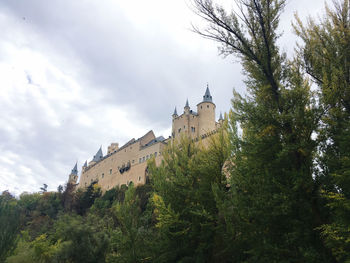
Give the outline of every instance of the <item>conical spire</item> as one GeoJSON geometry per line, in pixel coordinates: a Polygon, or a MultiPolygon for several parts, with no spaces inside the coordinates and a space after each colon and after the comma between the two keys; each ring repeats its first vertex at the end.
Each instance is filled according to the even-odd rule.
{"type": "Polygon", "coordinates": [[[71,174],[77,175],[78,174],[77,165],[77,161],[74,167],[71,172],[71,174]]]}
{"type": "Polygon", "coordinates": [[[205,94],[203,97],[203,102],[212,102],[212,97],[210,93],[208,83],[207,86],[205,94]]]}
{"type": "Polygon", "coordinates": [[[185,108],[189,108],[189,104],[188,99],[186,101],[185,108]]]}
{"type": "Polygon", "coordinates": [[[176,106],[174,110],[173,116],[178,116],[176,106]]]}
{"type": "Polygon", "coordinates": [[[219,121],[224,120],[221,112],[220,111],[219,121]]]}
{"type": "Polygon", "coordinates": [[[87,166],[87,160],[86,160],[83,166],[83,168],[86,168],[87,166]]]}
{"type": "Polygon", "coordinates": [[[100,161],[103,157],[102,148],[102,146],[101,146],[98,151],[94,157],[92,161],[96,162],[100,161]]]}

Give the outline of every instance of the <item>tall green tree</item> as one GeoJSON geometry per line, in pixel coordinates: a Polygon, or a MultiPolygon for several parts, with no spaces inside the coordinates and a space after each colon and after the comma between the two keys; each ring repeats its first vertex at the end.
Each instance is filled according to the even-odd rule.
{"type": "Polygon", "coordinates": [[[295,27],[296,32],[304,42],[299,49],[299,54],[302,59],[305,70],[312,78],[319,88],[320,98],[320,105],[324,112],[318,134],[321,143],[319,151],[320,155],[319,160],[320,172],[325,196],[328,201],[328,205],[331,211],[330,220],[322,226],[322,234],[327,246],[331,248],[333,253],[339,262],[350,261],[350,154],[350,39],[350,0],[334,1],[334,8],[326,7],[326,15],[318,22],[310,18],[305,26],[298,17],[295,27]]]}
{"type": "Polygon", "coordinates": [[[156,227],[158,234],[155,244],[159,250],[154,262],[225,262],[218,253],[222,244],[218,219],[218,211],[215,193],[225,191],[227,182],[223,169],[224,164],[229,155],[227,133],[222,130],[219,134],[214,135],[212,144],[206,151],[201,145],[196,145],[187,138],[183,138],[178,144],[174,142],[163,152],[164,162],[157,168],[154,163],[150,164],[150,173],[154,191],[152,199],[156,221],[156,227]]]}
{"type": "Polygon", "coordinates": [[[309,83],[304,77],[298,60],[289,61],[279,49],[277,42],[279,36],[278,27],[280,15],[285,5],[285,0],[237,0],[235,8],[229,14],[223,7],[213,4],[211,0],[193,0],[196,12],[207,21],[208,26],[204,29],[193,28],[196,32],[205,37],[219,42],[222,55],[236,55],[241,61],[246,78],[245,82],[249,96],[245,97],[235,93],[232,101],[233,109],[231,117],[232,167],[230,171],[230,196],[225,206],[233,212],[225,214],[228,227],[230,222],[234,224],[229,230],[233,233],[231,246],[239,248],[240,253],[232,253],[232,258],[238,261],[251,262],[329,262],[329,259],[315,228],[319,226],[317,201],[318,197],[317,186],[313,177],[313,162],[317,144],[311,137],[317,127],[319,114],[309,83]]]}
{"type": "Polygon", "coordinates": [[[136,193],[137,189],[131,183],[125,193],[125,197],[123,201],[116,200],[116,201],[113,205],[112,210],[117,222],[116,227],[113,229],[111,237],[111,250],[107,258],[107,262],[150,262],[153,248],[149,245],[153,235],[150,223],[150,218],[151,214],[146,212],[147,213],[142,214],[142,210],[140,204],[140,200],[136,193]]]}
{"type": "Polygon", "coordinates": [[[19,209],[17,205],[17,201],[9,192],[5,191],[0,195],[0,262],[4,262],[7,256],[11,254],[17,243],[20,225],[19,216],[19,209]]]}

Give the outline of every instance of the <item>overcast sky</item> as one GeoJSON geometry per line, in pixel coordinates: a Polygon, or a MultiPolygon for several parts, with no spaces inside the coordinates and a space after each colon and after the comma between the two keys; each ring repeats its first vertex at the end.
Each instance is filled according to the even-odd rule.
{"type": "MultiPolygon", "coordinates": [[[[18,195],[23,191],[36,192],[45,182],[50,190],[56,190],[58,185],[65,183],[72,168],[77,160],[80,174],[83,162],[91,159],[102,144],[104,154],[110,142],[119,142],[120,146],[133,137],[138,138],[151,129],[158,135],[170,136],[171,118],[175,105],[181,114],[187,97],[193,110],[203,97],[208,82],[217,109],[216,115],[229,111],[233,88],[244,94],[245,90],[240,64],[235,57],[219,58],[216,43],[206,40],[190,31],[191,23],[201,25],[201,21],[190,9],[188,0],[106,0],[102,1],[92,0],[0,0],[0,191],[7,190],[18,195]]],[[[322,14],[324,2],[319,0],[289,0],[281,20],[281,30],[284,34],[280,41],[283,50],[292,55],[296,39],[292,32],[291,23],[295,10],[301,16],[322,14]]],[[[220,0],[230,8],[232,1],[220,0]]]]}

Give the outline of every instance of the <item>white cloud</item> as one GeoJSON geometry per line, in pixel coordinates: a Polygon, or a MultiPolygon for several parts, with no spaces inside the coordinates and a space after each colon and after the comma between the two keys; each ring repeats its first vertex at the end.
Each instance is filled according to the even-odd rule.
{"type": "MultiPolygon", "coordinates": [[[[171,116],[175,104],[180,112],[187,97],[192,107],[201,99],[208,81],[218,113],[229,110],[233,87],[244,93],[240,66],[231,57],[224,60],[217,56],[216,43],[205,40],[190,31],[191,23],[203,23],[188,8],[188,1],[167,1],[163,0],[141,1],[87,1],[52,0],[49,5],[39,0],[3,0],[0,4],[0,23],[2,27],[0,40],[0,192],[7,189],[17,194],[26,191],[38,191],[44,182],[49,185],[49,190],[54,190],[65,181],[76,160],[81,164],[93,156],[102,143],[105,150],[110,142],[124,143],[133,137],[138,138],[152,128],[156,135],[168,136],[170,132],[171,116]]],[[[304,9],[311,12],[324,5],[315,0],[301,6],[298,0],[287,4],[286,10],[304,9]]],[[[282,19],[282,28],[289,28],[292,11],[288,11],[282,19]]],[[[289,49],[292,36],[288,30],[288,37],[280,43],[289,49]]],[[[222,0],[225,5],[229,2],[222,0]]]]}

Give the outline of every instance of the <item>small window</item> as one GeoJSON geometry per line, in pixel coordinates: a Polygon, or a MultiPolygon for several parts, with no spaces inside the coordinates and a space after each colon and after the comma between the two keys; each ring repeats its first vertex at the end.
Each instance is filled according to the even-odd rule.
{"type": "Polygon", "coordinates": [[[132,162],[133,164],[135,160],[132,160],[132,162]]]}
{"type": "Polygon", "coordinates": [[[202,110],[202,105],[201,108],[202,110]]]}
{"type": "Polygon", "coordinates": [[[112,174],[112,169],[110,169],[110,174],[112,174]]]}
{"type": "Polygon", "coordinates": [[[139,181],[141,181],[141,177],[139,175],[139,181]]]}
{"type": "Polygon", "coordinates": [[[102,173],[102,178],[104,178],[104,173],[102,173]]]}
{"type": "Polygon", "coordinates": [[[209,108],[209,105],[207,105],[207,108],[209,108]]]}
{"type": "Polygon", "coordinates": [[[181,132],[181,128],[179,128],[178,131],[179,134],[181,132]]]}
{"type": "Polygon", "coordinates": [[[184,128],[185,130],[185,126],[184,124],[184,128]]]}
{"type": "Polygon", "coordinates": [[[145,161],[145,157],[143,157],[143,163],[145,161]]]}
{"type": "Polygon", "coordinates": [[[154,153],[155,157],[157,156],[157,152],[154,153]]]}
{"type": "Polygon", "coordinates": [[[142,158],[139,158],[139,163],[143,162],[142,161],[142,158]]]}

